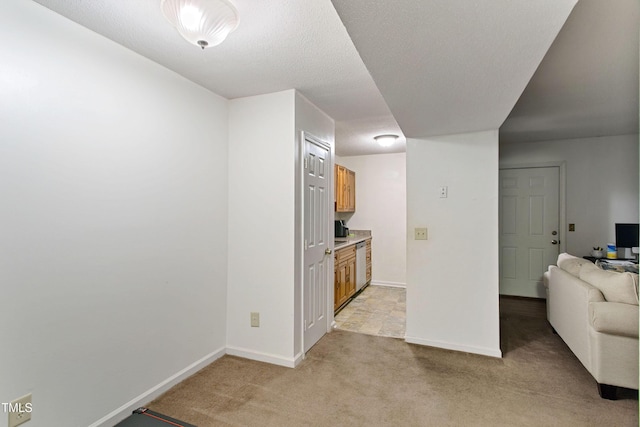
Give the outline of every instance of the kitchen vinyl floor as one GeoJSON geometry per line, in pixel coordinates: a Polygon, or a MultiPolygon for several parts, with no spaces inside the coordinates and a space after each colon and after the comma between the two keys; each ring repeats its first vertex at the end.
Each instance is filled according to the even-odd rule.
{"type": "Polygon", "coordinates": [[[390,287],[374,285],[369,285],[343,309],[339,312],[335,319],[337,329],[379,336],[399,338],[404,338],[405,334],[406,306],[406,292],[405,288],[390,287]]]}

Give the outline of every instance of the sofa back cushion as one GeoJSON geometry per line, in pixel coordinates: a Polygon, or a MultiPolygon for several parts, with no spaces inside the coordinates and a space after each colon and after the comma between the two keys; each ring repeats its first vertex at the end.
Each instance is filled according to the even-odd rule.
{"type": "Polygon", "coordinates": [[[581,266],[587,264],[594,264],[589,261],[585,259],[574,256],[567,253],[562,253],[558,255],[557,266],[563,270],[576,277],[579,277],[581,266]]]}
{"type": "Polygon", "coordinates": [[[636,274],[627,272],[623,273],[602,270],[590,263],[582,266],[579,272],[579,278],[600,290],[607,301],[638,305],[638,275],[636,274]]]}

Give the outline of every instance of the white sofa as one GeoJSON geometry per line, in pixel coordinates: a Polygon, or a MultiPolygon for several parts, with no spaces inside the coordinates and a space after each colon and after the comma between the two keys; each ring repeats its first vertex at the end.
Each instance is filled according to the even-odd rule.
{"type": "Polygon", "coordinates": [[[615,399],[618,386],[638,390],[639,360],[639,350],[638,331],[639,327],[638,308],[638,273],[605,271],[587,260],[567,254],[560,254],[556,266],[550,266],[544,277],[547,295],[547,317],[550,324],[595,379],[597,383],[600,396],[607,399],[615,399]]]}

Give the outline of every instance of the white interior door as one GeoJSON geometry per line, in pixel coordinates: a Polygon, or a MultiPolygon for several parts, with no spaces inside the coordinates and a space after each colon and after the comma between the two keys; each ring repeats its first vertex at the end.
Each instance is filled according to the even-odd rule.
{"type": "Polygon", "coordinates": [[[328,318],[329,280],[333,280],[333,274],[329,274],[330,262],[331,237],[329,223],[331,188],[331,176],[333,172],[329,147],[305,135],[304,180],[304,287],[303,295],[304,303],[304,352],[308,351],[328,330],[328,318]]]}
{"type": "Polygon", "coordinates": [[[542,278],[550,263],[555,265],[559,251],[559,167],[541,167],[537,168],[500,169],[500,209],[500,293],[506,295],[546,298],[542,278]]]}

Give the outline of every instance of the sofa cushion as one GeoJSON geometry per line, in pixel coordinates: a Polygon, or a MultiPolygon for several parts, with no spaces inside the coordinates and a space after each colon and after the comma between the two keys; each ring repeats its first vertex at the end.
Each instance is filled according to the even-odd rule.
{"type": "Polygon", "coordinates": [[[579,278],[600,290],[607,301],[638,305],[638,275],[626,272],[622,273],[602,270],[593,265],[584,264],[580,269],[579,278]]]}
{"type": "Polygon", "coordinates": [[[589,319],[592,327],[598,332],[635,338],[637,339],[639,331],[638,312],[638,306],[623,303],[603,302],[593,302],[589,304],[589,319]]]}
{"type": "Polygon", "coordinates": [[[591,262],[585,259],[574,256],[567,253],[562,253],[558,255],[557,266],[563,270],[574,276],[579,277],[579,273],[582,266],[586,264],[592,264],[591,262]]]}

